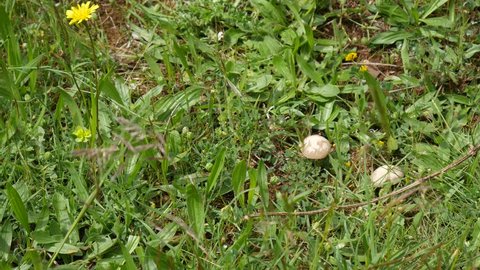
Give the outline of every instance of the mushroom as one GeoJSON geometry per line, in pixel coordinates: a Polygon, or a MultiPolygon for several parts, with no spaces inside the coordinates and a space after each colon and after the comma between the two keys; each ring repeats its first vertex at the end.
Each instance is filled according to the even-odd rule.
{"type": "Polygon", "coordinates": [[[302,149],[302,155],[309,159],[323,159],[330,153],[331,149],[331,145],[329,141],[325,138],[319,135],[313,135],[306,137],[303,142],[302,149]]]}
{"type": "Polygon", "coordinates": [[[395,166],[387,165],[383,165],[378,168],[372,173],[371,178],[372,182],[375,187],[380,187],[386,183],[386,182],[390,182],[393,184],[400,182],[400,180],[404,175],[404,174],[399,167],[395,166]]]}

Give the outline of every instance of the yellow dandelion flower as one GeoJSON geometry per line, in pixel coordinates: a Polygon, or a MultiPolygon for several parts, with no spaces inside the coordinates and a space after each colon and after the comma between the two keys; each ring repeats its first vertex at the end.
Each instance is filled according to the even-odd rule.
{"type": "Polygon", "coordinates": [[[69,23],[70,25],[74,24],[78,24],[91,18],[92,16],[99,7],[99,6],[95,4],[91,6],[90,7],[91,1],[86,1],[88,2],[77,5],[77,7],[73,7],[69,10],[66,11],[66,15],[67,19],[72,19],[69,23]]]}
{"type": "Polygon", "coordinates": [[[352,52],[348,53],[345,57],[345,61],[350,62],[355,60],[358,56],[356,52],[352,52]]]}
{"type": "Polygon", "coordinates": [[[78,142],[88,142],[92,134],[91,133],[90,129],[85,128],[80,126],[79,125],[73,133],[76,137],[75,141],[78,142]]]}
{"type": "Polygon", "coordinates": [[[377,144],[379,147],[383,147],[385,143],[383,141],[379,140],[377,143],[377,144]]]}
{"type": "Polygon", "coordinates": [[[359,70],[362,72],[368,71],[368,67],[365,65],[361,65],[359,70]]]}

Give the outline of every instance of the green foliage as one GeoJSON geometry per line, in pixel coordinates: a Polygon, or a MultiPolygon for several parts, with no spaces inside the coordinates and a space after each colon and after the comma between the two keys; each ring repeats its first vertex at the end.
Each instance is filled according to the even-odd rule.
{"type": "Polygon", "coordinates": [[[69,25],[64,15],[69,6],[56,5],[51,1],[8,0],[0,5],[0,203],[0,242],[0,269],[91,269],[324,269],[379,268],[383,269],[478,268],[480,264],[479,160],[478,155],[423,185],[420,191],[404,198],[344,211],[330,210],[320,215],[244,218],[248,214],[276,211],[295,212],[365,201],[398,189],[414,180],[445,167],[479,141],[479,52],[478,1],[308,1],[228,0],[160,1],[107,1],[90,20],[78,25],[69,25]],[[309,161],[300,154],[299,145],[308,134],[322,134],[335,146],[326,160],[309,161]],[[406,174],[401,183],[375,189],[368,178],[373,168],[386,164],[397,164],[406,174]],[[73,131],[78,126],[93,129],[90,143],[76,143],[73,131]],[[344,57],[354,51],[359,57],[348,63],[344,57]],[[368,71],[359,71],[362,64],[368,65],[368,71]]]}

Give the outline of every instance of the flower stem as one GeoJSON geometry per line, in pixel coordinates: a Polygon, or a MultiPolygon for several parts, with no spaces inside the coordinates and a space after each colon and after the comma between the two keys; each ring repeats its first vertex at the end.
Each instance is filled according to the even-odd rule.
{"type": "Polygon", "coordinates": [[[89,24],[86,24],[86,28],[89,38],[91,45],[92,55],[94,67],[95,83],[95,89],[91,88],[91,98],[92,102],[91,111],[91,115],[90,122],[92,134],[91,147],[94,147],[96,144],[96,136],[97,134],[101,143],[102,139],[99,130],[98,122],[99,122],[98,118],[99,112],[99,98],[100,92],[98,74],[98,62],[96,54],[96,49],[94,40],[90,29],[89,24]]]}

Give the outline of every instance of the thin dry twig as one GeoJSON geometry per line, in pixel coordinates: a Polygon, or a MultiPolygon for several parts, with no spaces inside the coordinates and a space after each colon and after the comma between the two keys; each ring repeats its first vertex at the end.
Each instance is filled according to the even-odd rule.
{"type": "Polygon", "coordinates": [[[404,187],[382,196],[378,197],[366,202],[361,202],[352,204],[342,205],[332,205],[328,207],[318,209],[309,211],[287,212],[264,212],[256,213],[244,216],[244,219],[247,220],[251,218],[261,217],[276,216],[306,216],[320,214],[328,211],[332,209],[337,210],[345,210],[364,206],[376,203],[380,201],[403,193],[411,190],[419,186],[430,179],[434,178],[441,175],[446,172],[459,165],[468,159],[476,155],[480,149],[480,143],[477,146],[471,147],[467,154],[459,158],[440,170],[424,177],[418,179],[414,182],[404,187]]]}
{"type": "Polygon", "coordinates": [[[401,66],[393,64],[380,63],[376,62],[369,62],[364,61],[366,62],[350,62],[342,63],[343,66],[351,66],[349,65],[359,66],[363,65],[370,66],[382,66],[391,67],[400,68],[401,66]]]}

